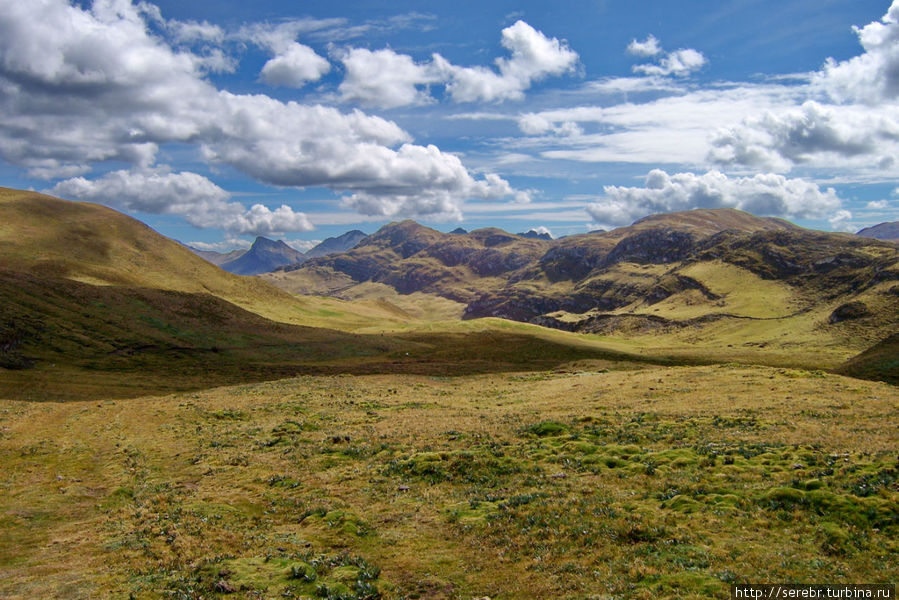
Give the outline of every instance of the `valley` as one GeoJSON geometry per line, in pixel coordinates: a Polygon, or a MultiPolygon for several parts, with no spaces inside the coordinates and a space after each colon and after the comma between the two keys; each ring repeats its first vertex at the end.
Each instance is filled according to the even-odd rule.
{"type": "Polygon", "coordinates": [[[899,247],[892,242],[814,231],[728,209],[677,213],[644,219],[629,227],[553,240],[490,229],[446,234],[408,221],[392,224],[343,248],[253,278],[228,273],[182,245],[111,209],[4,188],[0,200],[0,598],[328,598],[333,599],[726,598],[734,583],[766,581],[893,582],[899,575],[898,387],[899,247]]]}

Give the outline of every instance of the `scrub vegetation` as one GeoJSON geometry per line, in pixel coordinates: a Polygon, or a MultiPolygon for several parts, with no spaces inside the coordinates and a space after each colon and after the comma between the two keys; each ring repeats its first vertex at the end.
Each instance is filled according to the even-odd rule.
{"type": "MultiPolygon", "coordinates": [[[[765,272],[746,239],[733,237],[734,253],[662,266],[623,259],[581,281],[596,294],[608,287],[624,305],[602,312],[547,312],[550,327],[498,318],[461,318],[464,306],[528,308],[537,291],[562,293],[585,251],[657,251],[614,236],[565,240],[544,271],[561,279],[502,280],[491,274],[500,258],[524,260],[548,244],[486,229],[462,243],[474,258],[439,281],[438,293],[415,290],[399,271],[350,285],[338,297],[294,296],[260,279],[233,276],[110,209],[0,188],[0,598],[334,599],[725,598],[734,582],[889,583],[899,579],[899,390],[897,380],[894,246],[847,241],[847,252],[800,269],[809,259],[784,246],[781,263],[799,271],[793,286],[765,272]],[[484,297],[464,275],[476,267],[492,287],[484,297]],[[845,286],[834,292],[811,272],[817,267],[845,286]],[[453,284],[471,297],[448,299],[453,284]]],[[[415,255],[410,231],[446,254],[456,242],[408,223],[396,225],[390,243],[415,255]]],[[[268,278],[291,291],[327,282],[325,262],[315,268],[268,278]]],[[[410,272],[419,283],[444,270],[434,254],[410,272]]],[[[761,237],[778,241],[785,224],[765,221],[761,237]]],[[[711,227],[707,212],[681,216],[690,227],[711,227]]],[[[736,226],[752,216],[726,213],[736,226]]],[[[645,221],[633,234],[648,240],[645,221]]]]}
{"type": "Polygon", "coordinates": [[[899,392],[894,386],[812,371],[730,365],[614,369],[580,360],[552,370],[447,377],[422,375],[311,376],[157,397],[59,403],[5,402],[0,413],[0,460],[4,493],[0,497],[0,594],[5,598],[55,597],[216,598],[586,598],[727,597],[730,583],[753,581],[892,582],[898,575],[895,558],[899,543],[899,464],[896,457],[899,392]]]}

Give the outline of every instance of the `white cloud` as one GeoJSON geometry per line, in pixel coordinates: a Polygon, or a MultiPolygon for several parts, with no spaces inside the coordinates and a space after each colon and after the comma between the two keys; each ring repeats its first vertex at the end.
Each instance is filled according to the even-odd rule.
{"type": "Polygon", "coordinates": [[[302,44],[291,42],[285,50],[266,62],[261,71],[260,76],[261,80],[271,85],[287,87],[299,88],[309,82],[316,81],[330,70],[330,63],[311,48],[302,44]]]}
{"type": "Polygon", "coordinates": [[[461,205],[465,198],[497,199],[515,195],[516,199],[524,192],[516,192],[507,181],[494,174],[487,174],[484,179],[479,181],[472,178],[457,157],[441,153],[437,147],[432,145],[425,147],[404,144],[392,157],[394,171],[402,174],[402,180],[384,179],[382,188],[371,186],[364,190],[359,190],[344,200],[344,204],[365,215],[427,217],[445,220],[461,220],[461,205]]]}
{"type": "Polygon", "coordinates": [[[346,70],[346,75],[338,90],[342,101],[358,102],[364,105],[386,108],[427,103],[432,100],[427,90],[417,87],[440,81],[440,77],[433,65],[415,63],[410,56],[397,53],[390,49],[372,51],[362,48],[353,48],[342,54],[340,58],[346,70]]]}
{"type": "Polygon", "coordinates": [[[550,229],[545,226],[540,226],[533,228],[529,231],[533,231],[539,234],[544,234],[548,235],[552,238],[555,238],[554,237],[550,229]]]}
{"type": "Polygon", "coordinates": [[[606,106],[585,105],[526,114],[519,117],[519,129],[532,137],[514,142],[520,148],[540,149],[542,158],[571,160],[583,162],[679,163],[701,167],[706,164],[710,135],[718,128],[723,129],[733,124],[735,114],[749,114],[777,110],[794,104],[801,91],[794,87],[766,84],[741,84],[709,89],[689,90],[640,103],[627,102],[606,106]],[[571,131],[563,126],[570,122],[589,132],[571,131]],[[567,136],[558,135],[565,129],[567,136]]]}
{"type": "Polygon", "coordinates": [[[662,49],[658,39],[654,36],[650,34],[644,41],[640,42],[635,39],[633,39],[626,49],[632,55],[643,57],[650,57],[655,56],[662,52],[662,49]]]}
{"type": "MultiPolygon", "coordinates": [[[[95,163],[118,160],[135,166],[139,172],[151,172],[161,145],[178,143],[194,147],[208,163],[228,165],[263,183],[290,187],[323,186],[369,202],[358,205],[408,206],[443,211],[432,201],[435,197],[454,207],[467,198],[495,198],[498,189],[513,196],[514,189],[491,182],[490,175],[476,181],[455,155],[411,144],[410,136],[393,122],[355,110],[348,113],[329,107],[280,101],[264,95],[234,94],[216,89],[204,76],[203,57],[184,49],[175,49],[148,32],[142,10],[126,2],[97,2],[88,10],[57,0],[26,2],[0,0],[0,157],[49,178],[87,174],[95,163]]],[[[235,231],[281,226],[300,231],[304,222],[285,211],[251,208],[224,225],[235,231]]],[[[321,23],[303,21],[272,33],[264,28],[255,33],[271,45],[289,51],[293,42],[289,34],[303,27],[321,27],[321,23]]]]}
{"type": "Polygon", "coordinates": [[[873,172],[897,172],[899,149],[899,0],[894,0],[887,14],[880,20],[856,30],[864,52],[842,63],[829,58],[820,72],[814,73],[809,84],[803,87],[807,99],[800,105],[750,117],[717,133],[713,140],[709,158],[720,164],[739,164],[787,171],[799,164],[822,169],[850,169],[873,172]]]}
{"type": "Polygon", "coordinates": [[[841,62],[829,58],[816,79],[816,83],[823,86],[832,96],[841,101],[853,101],[869,104],[899,100],[899,0],[893,0],[892,4],[880,21],[873,22],[862,28],[854,28],[864,50],[863,54],[841,62]]]}
{"type": "Polygon", "coordinates": [[[796,218],[822,217],[840,209],[841,201],[833,189],[822,190],[814,183],[801,179],[789,179],[777,174],[758,174],[752,177],[729,177],[717,171],[711,171],[701,175],[687,172],[671,175],[655,168],[647,175],[644,187],[604,186],[605,197],[587,206],[587,211],[597,223],[614,226],[630,224],[637,219],[655,213],[678,211],[700,208],[735,208],[760,215],[796,218]]]}
{"type": "Polygon", "coordinates": [[[167,29],[171,32],[176,41],[186,43],[200,41],[221,44],[225,38],[225,33],[222,28],[206,21],[205,22],[168,20],[166,24],[167,29]]]}
{"type": "Polygon", "coordinates": [[[83,177],[72,178],[58,183],[48,192],[62,197],[111,205],[121,209],[157,214],[169,214],[183,216],[188,223],[201,228],[217,227],[234,234],[268,235],[280,232],[313,230],[313,226],[304,214],[294,212],[289,206],[283,205],[273,211],[258,203],[248,209],[237,202],[228,202],[230,194],[203,176],[189,172],[172,173],[161,170],[139,172],[120,170],[108,173],[99,179],[89,180],[83,177]]]}
{"type": "Polygon", "coordinates": [[[649,64],[635,65],[632,71],[646,75],[665,76],[673,75],[678,76],[685,76],[702,68],[708,62],[703,54],[695,49],[681,49],[668,53],[659,60],[658,64],[649,64]]]}
{"type": "Polygon", "coordinates": [[[528,89],[533,83],[551,75],[559,75],[573,71],[579,59],[578,54],[556,38],[549,38],[523,21],[519,21],[502,30],[501,44],[512,53],[510,58],[498,58],[496,62],[499,73],[483,67],[460,67],[453,65],[438,55],[434,55],[434,65],[449,76],[447,91],[456,102],[485,101],[489,102],[518,99],[522,98],[524,90],[528,89]]]}
{"type": "Polygon", "coordinates": [[[276,25],[262,23],[245,26],[233,36],[237,39],[249,41],[270,51],[275,56],[265,63],[260,73],[260,80],[271,85],[298,88],[302,87],[307,83],[319,80],[322,76],[330,71],[331,66],[328,60],[319,55],[310,47],[295,41],[300,34],[335,25],[343,21],[339,20],[293,19],[276,25]]]}
{"type": "Polygon", "coordinates": [[[319,244],[320,244],[322,240],[306,240],[297,239],[293,240],[283,240],[287,245],[298,251],[303,252],[307,252],[319,244]]]}
{"type": "Polygon", "coordinates": [[[251,242],[247,240],[239,238],[233,235],[226,235],[226,239],[221,241],[212,243],[199,241],[191,241],[185,243],[188,245],[199,250],[208,251],[212,251],[224,253],[239,249],[247,249],[251,246],[251,242]]]}
{"type": "Polygon", "coordinates": [[[843,209],[839,209],[831,218],[827,219],[833,230],[838,231],[853,232],[857,230],[857,227],[850,222],[852,218],[852,214],[850,211],[843,209]]]}
{"type": "Polygon", "coordinates": [[[347,71],[345,79],[339,87],[340,100],[387,108],[427,103],[434,100],[427,86],[431,84],[444,84],[448,95],[456,102],[497,102],[524,98],[524,92],[535,82],[552,75],[561,75],[574,70],[579,56],[564,43],[555,38],[549,38],[521,20],[502,30],[501,44],[512,54],[509,58],[496,58],[497,71],[483,66],[465,67],[454,65],[438,54],[433,54],[430,62],[417,63],[408,55],[399,54],[388,48],[376,51],[359,48],[353,48],[338,54],[347,71]]]}
{"type": "Polygon", "coordinates": [[[887,208],[889,204],[887,200],[878,200],[876,201],[870,201],[866,204],[866,208],[871,209],[883,209],[887,208]]]}
{"type": "Polygon", "coordinates": [[[639,42],[635,39],[631,41],[627,48],[628,53],[637,56],[646,58],[653,57],[659,57],[655,64],[651,63],[636,65],[631,69],[636,73],[641,73],[648,76],[665,77],[672,75],[682,77],[697,71],[707,64],[707,60],[703,54],[695,49],[687,48],[678,49],[672,52],[664,52],[660,43],[653,35],[649,35],[643,42],[639,42]]]}
{"type": "Polygon", "coordinates": [[[833,161],[835,156],[847,158],[863,156],[867,162],[873,154],[889,159],[899,140],[899,110],[871,111],[867,106],[843,106],[825,105],[808,100],[801,107],[777,111],[744,120],[740,125],[719,131],[712,141],[711,160],[724,164],[742,164],[788,171],[793,164],[817,161],[833,161]]]}

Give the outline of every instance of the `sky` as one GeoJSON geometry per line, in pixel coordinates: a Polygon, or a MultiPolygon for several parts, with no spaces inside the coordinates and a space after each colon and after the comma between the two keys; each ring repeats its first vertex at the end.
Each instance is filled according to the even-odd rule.
{"type": "Polygon", "coordinates": [[[495,226],[512,232],[545,231],[556,237],[625,225],[650,214],[699,208],[733,207],[823,230],[848,231],[899,218],[899,0],[708,0],[433,1],[143,0],[0,0],[0,186],[36,190],[69,199],[102,203],[141,220],[163,234],[203,249],[224,250],[248,246],[257,235],[285,240],[300,250],[354,228],[370,233],[388,222],[410,218],[441,230],[495,226]]]}

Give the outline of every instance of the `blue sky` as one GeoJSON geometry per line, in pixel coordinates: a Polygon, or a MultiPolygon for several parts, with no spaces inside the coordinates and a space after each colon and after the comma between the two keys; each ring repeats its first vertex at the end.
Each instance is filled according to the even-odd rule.
{"type": "Polygon", "coordinates": [[[852,231],[899,216],[899,0],[661,1],[496,2],[142,1],[0,0],[0,185],[44,191],[62,197],[103,203],[139,218],[165,235],[212,250],[248,245],[255,235],[283,238],[300,249],[354,227],[370,233],[387,222],[409,217],[442,230],[496,226],[515,232],[544,227],[556,236],[624,225],[653,212],[730,206],[816,228],[852,231]]]}

